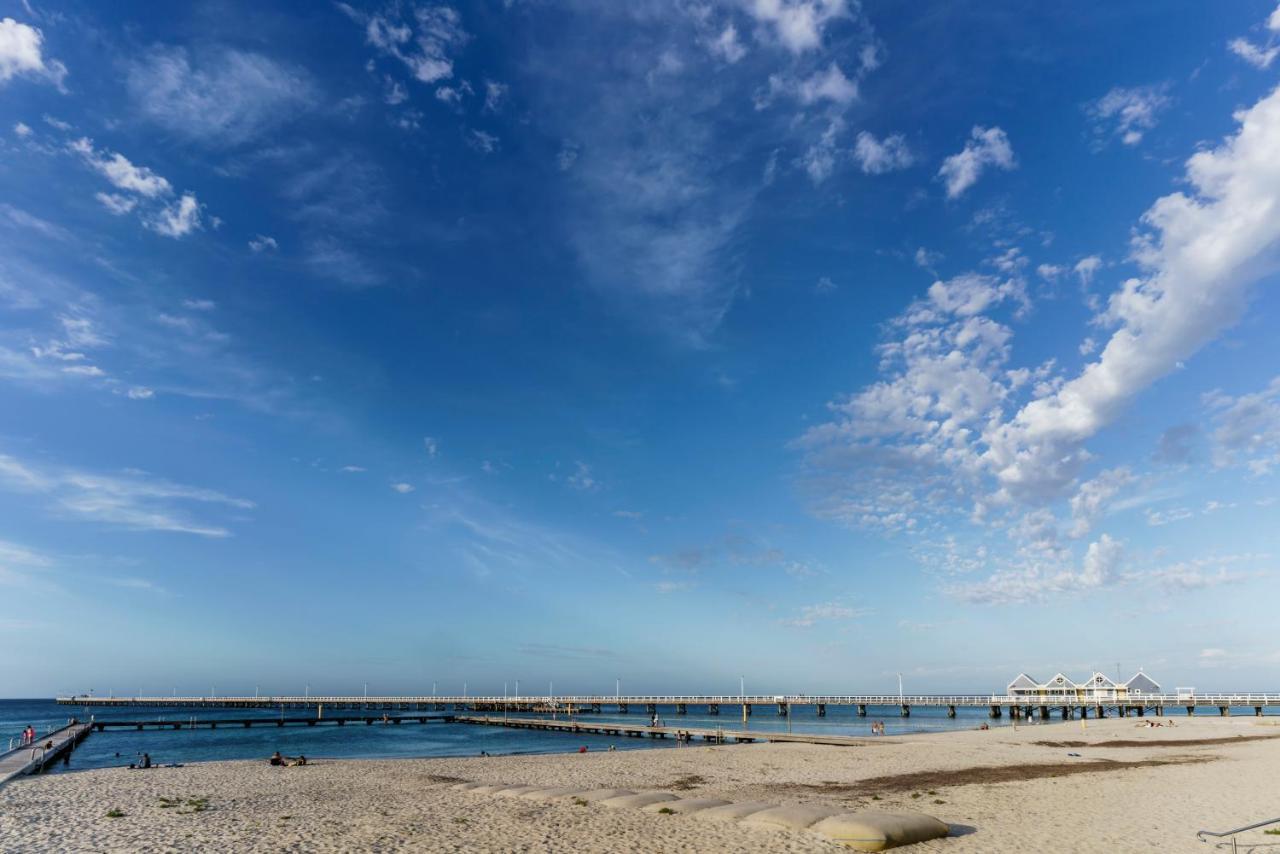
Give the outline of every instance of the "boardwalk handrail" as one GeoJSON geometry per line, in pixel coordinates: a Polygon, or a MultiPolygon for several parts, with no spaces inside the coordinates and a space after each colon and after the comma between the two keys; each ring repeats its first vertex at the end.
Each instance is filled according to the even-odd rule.
{"type": "Polygon", "coordinates": [[[1203,842],[1207,842],[1206,836],[1211,836],[1216,838],[1220,838],[1230,836],[1232,840],[1233,851],[1236,850],[1236,843],[1234,838],[1236,834],[1273,824],[1280,823],[1280,817],[1221,832],[1216,832],[1208,830],[1201,830],[1197,832],[1197,838],[1203,842]]]}
{"type": "Polygon", "coordinates": [[[622,695],[535,695],[357,696],[350,695],[173,697],[155,696],[123,697],[90,697],[79,695],[56,698],[63,705],[171,706],[198,705],[220,706],[237,705],[249,706],[304,705],[464,704],[523,705],[537,704],[610,705],[680,704],[757,705],[832,705],[1005,706],[1090,706],[1094,705],[1199,706],[1280,706],[1280,692],[1226,692],[1188,695],[1166,694],[1133,694],[1117,696],[1040,695],[962,694],[922,694],[908,695],[886,694],[847,695],[773,694],[737,695],[725,694],[680,695],[672,694],[622,695]]]}

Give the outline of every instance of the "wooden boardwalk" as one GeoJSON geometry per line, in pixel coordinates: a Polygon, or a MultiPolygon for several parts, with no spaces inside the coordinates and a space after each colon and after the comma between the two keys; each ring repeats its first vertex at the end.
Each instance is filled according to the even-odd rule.
{"type": "Polygon", "coordinates": [[[68,755],[75,746],[89,734],[91,725],[87,723],[76,723],[37,738],[34,744],[22,746],[0,754],[0,787],[16,777],[41,771],[49,765],[68,755]]]}
{"type": "Polygon", "coordinates": [[[360,716],[316,717],[268,717],[217,719],[201,719],[194,717],[185,719],[125,720],[102,719],[91,722],[89,726],[98,731],[127,729],[140,731],[155,730],[212,729],[239,727],[244,728],[270,726],[301,726],[363,724],[399,725],[406,722],[425,724],[431,722],[453,722],[454,715],[378,716],[360,716]]]}
{"type": "Polygon", "coordinates": [[[694,739],[715,743],[749,743],[757,741],[786,742],[844,746],[857,746],[869,743],[870,739],[854,736],[831,735],[816,733],[794,733],[733,729],[635,725],[572,719],[558,720],[519,718],[507,718],[489,715],[461,715],[453,719],[457,723],[524,729],[625,737],[676,738],[683,733],[694,739]]]}

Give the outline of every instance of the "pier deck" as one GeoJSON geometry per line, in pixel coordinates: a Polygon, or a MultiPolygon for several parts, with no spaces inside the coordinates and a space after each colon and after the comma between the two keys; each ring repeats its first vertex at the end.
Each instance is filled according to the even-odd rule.
{"type": "Polygon", "coordinates": [[[0,787],[16,777],[39,772],[49,765],[63,758],[82,740],[90,733],[90,723],[75,723],[38,738],[33,744],[19,747],[0,754],[0,787]],[[51,743],[52,747],[45,748],[51,743]]]}
{"type": "Polygon", "coordinates": [[[757,741],[788,742],[846,746],[854,746],[867,743],[868,739],[860,737],[807,733],[793,733],[741,730],[735,729],[632,725],[611,722],[572,720],[550,720],[496,717],[487,715],[465,715],[454,717],[457,723],[524,729],[625,737],[675,738],[681,733],[686,733],[692,738],[714,743],[749,743],[757,741]]]}
{"type": "Polygon", "coordinates": [[[434,721],[448,723],[454,720],[454,715],[411,715],[381,716],[366,715],[360,716],[316,717],[271,717],[216,719],[189,718],[185,719],[125,720],[94,720],[88,725],[100,732],[107,730],[176,730],[276,726],[301,726],[361,724],[368,725],[378,724],[397,725],[408,722],[423,724],[434,721]]]}

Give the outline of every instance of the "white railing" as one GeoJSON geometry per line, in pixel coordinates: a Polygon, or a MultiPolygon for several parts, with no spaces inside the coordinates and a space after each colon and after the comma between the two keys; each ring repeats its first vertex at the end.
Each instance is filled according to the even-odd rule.
{"type": "Polygon", "coordinates": [[[865,695],[615,695],[425,696],[332,696],[184,697],[59,697],[56,702],[66,705],[175,706],[199,704],[223,706],[330,705],[443,704],[550,705],[741,705],[793,705],[948,706],[1044,705],[1048,706],[1129,705],[1168,706],[1190,705],[1209,706],[1280,706],[1280,692],[1238,693],[1202,693],[1194,695],[1152,694],[1103,697],[1047,695],[905,695],[887,694],[865,695]]]}

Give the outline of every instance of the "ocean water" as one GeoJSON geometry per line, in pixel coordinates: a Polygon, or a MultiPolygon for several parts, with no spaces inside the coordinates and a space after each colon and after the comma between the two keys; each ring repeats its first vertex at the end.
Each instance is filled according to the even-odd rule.
{"type": "MultiPolygon", "coordinates": [[[[589,750],[682,749],[672,740],[533,731],[432,721],[428,723],[319,725],[262,726],[188,730],[110,730],[92,733],[73,754],[68,766],[57,765],[56,772],[123,765],[136,761],[144,751],[160,764],[237,759],[264,759],[274,752],[320,758],[445,757],[531,753],[577,752],[583,745],[589,750]]],[[[887,735],[976,728],[985,722],[994,727],[1012,726],[1009,716],[990,720],[987,708],[959,708],[956,719],[947,718],[946,708],[912,707],[910,717],[902,718],[896,706],[870,707],[866,718],[858,717],[854,707],[828,706],[826,717],[818,718],[813,706],[796,706],[789,721],[771,706],[756,706],[745,727],[756,732],[799,732],[870,736],[872,722],[883,721],[887,735]]],[[[48,699],[0,700],[0,750],[31,724],[42,734],[66,724],[69,718],[108,720],[159,720],[275,718],[281,713],[269,709],[95,708],[60,706],[48,699]]],[[[722,706],[721,715],[707,715],[704,707],[689,707],[689,714],[678,715],[674,706],[658,706],[659,716],[668,727],[743,729],[740,706],[722,706]]],[[[644,707],[633,707],[631,714],[602,713],[578,716],[584,722],[648,723],[644,707]]],[[[284,714],[292,719],[313,715],[315,710],[287,709],[284,714]]],[[[354,710],[326,710],[328,716],[353,716],[365,713],[354,710]]],[[[1215,709],[1201,709],[1198,714],[1217,714],[1215,709]]],[[[1036,726],[1041,724],[1019,721],[1018,726],[1036,726]]],[[[388,715],[411,713],[387,710],[388,715]]],[[[374,709],[367,713],[381,715],[384,711],[374,709]]],[[[1167,710],[1180,716],[1184,710],[1167,710]]]]}

